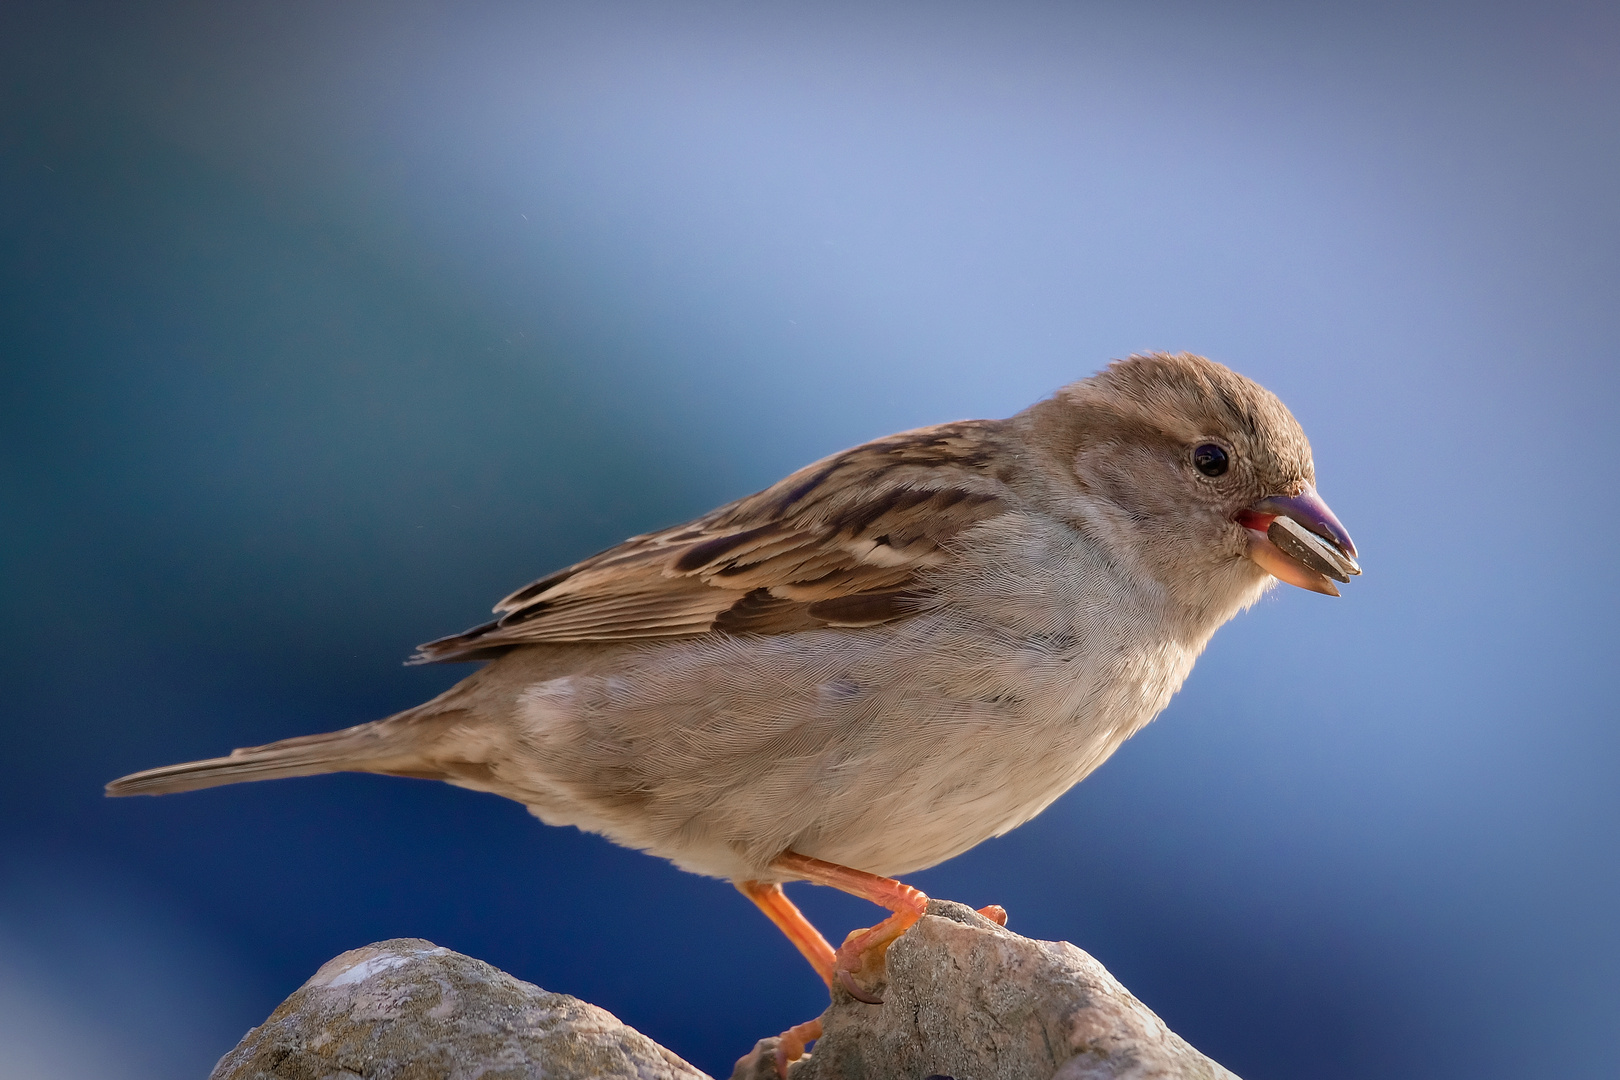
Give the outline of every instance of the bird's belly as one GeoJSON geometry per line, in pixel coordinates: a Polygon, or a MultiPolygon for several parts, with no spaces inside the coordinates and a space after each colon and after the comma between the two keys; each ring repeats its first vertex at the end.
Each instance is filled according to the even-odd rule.
{"type": "Polygon", "coordinates": [[[726,878],[772,878],[768,863],[785,849],[888,876],[931,866],[1028,820],[1088,773],[1163,707],[1191,662],[1153,650],[1115,650],[1087,659],[1048,647],[1012,648],[1005,641],[972,643],[951,651],[847,631],[682,646],[636,657],[625,674],[568,675],[529,687],[518,704],[519,744],[495,790],[524,802],[547,823],[575,825],[666,858],[691,871],[726,878]]]}
{"type": "MultiPolygon", "coordinates": [[[[988,710],[983,722],[940,734],[939,752],[921,766],[899,771],[848,800],[853,813],[838,813],[822,828],[809,831],[793,846],[803,854],[893,877],[935,865],[1030,820],[1107,759],[1132,734],[1162,710],[1181,678],[1167,679],[1159,665],[1122,664],[1114,671],[1059,672],[1043,685],[1026,683],[1016,709],[988,710]]],[[[979,701],[951,703],[971,714],[979,701]]]]}

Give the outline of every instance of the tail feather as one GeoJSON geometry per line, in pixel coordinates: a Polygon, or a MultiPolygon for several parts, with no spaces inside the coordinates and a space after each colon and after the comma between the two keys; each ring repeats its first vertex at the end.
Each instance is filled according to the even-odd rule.
{"type": "Polygon", "coordinates": [[[237,749],[227,756],[148,769],[119,778],[106,785],[107,796],[159,795],[237,783],[345,771],[383,772],[398,775],[436,777],[440,774],[416,753],[421,729],[416,725],[402,725],[394,718],[327,733],[291,738],[256,747],[237,749]]]}

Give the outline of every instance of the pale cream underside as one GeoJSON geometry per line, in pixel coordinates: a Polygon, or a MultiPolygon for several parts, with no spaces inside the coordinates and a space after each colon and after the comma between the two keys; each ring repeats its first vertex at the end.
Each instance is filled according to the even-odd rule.
{"type": "Polygon", "coordinates": [[[686,870],[726,878],[773,878],[767,863],[784,849],[891,877],[933,865],[1030,819],[1096,767],[1168,703],[1214,630],[1266,587],[1246,561],[1210,590],[1229,599],[1196,618],[1172,612],[1156,587],[1109,564],[1083,537],[1045,517],[1016,512],[974,530],[968,572],[955,572],[937,607],[893,625],[763,636],[722,635],[596,650],[587,666],[552,649],[522,649],[491,664],[486,674],[503,696],[478,710],[506,710],[503,723],[476,722],[444,738],[464,760],[487,763],[490,775],[453,782],[517,799],[548,824],[573,825],[669,859],[686,870]]]}

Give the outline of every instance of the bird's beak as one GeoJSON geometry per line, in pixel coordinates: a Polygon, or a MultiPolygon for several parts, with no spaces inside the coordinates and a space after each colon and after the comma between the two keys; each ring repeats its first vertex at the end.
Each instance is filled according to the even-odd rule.
{"type": "Polygon", "coordinates": [[[1248,557],[1281,581],[1312,591],[1335,596],[1340,594],[1333,581],[1345,582],[1362,571],[1356,561],[1357,551],[1348,533],[1312,486],[1307,485],[1300,494],[1267,497],[1237,515],[1236,521],[1248,531],[1248,557]]]}

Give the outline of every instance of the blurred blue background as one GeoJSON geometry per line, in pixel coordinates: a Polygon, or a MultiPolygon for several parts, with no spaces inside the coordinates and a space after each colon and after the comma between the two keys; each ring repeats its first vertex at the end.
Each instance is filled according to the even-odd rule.
{"type": "MultiPolygon", "coordinates": [[[[709,1071],[724,1074],[755,1039],[820,1012],[825,991],[788,945],[731,887],[532,819],[517,805],[439,785],[348,775],[112,802],[100,785],[123,772],[376,718],[432,695],[467,669],[400,667],[415,643],[471,626],[508,590],[630,534],[688,518],[835,449],[912,425],[1009,413],[1131,350],[1188,348],[1224,361],[1278,391],[1314,437],[1321,489],[1363,547],[1367,572],[1337,601],[1283,589],[1223,630],[1168,712],[1033,824],[915,879],[936,896],[1008,906],[1015,930],[1087,948],[1190,1041],[1249,1080],[1270,1078],[1612,1076],[1620,1002],[1620,733],[1614,706],[1617,346],[1620,336],[1620,9],[1609,3],[1382,5],[281,2],[11,3],[0,8],[0,761],[0,1077],[197,1077],[328,957],[379,938],[421,935],[605,1007],[709,1071]]],[[[803,885],[794,894],[835,940],[876,910],[803,885]]]]}

